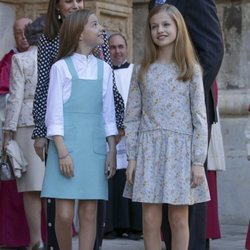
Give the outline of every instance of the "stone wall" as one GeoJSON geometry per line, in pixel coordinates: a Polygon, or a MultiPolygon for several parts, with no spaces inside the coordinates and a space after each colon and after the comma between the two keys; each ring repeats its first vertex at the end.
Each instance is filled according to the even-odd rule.
{"type": "MultiPolygon", "coordinates": [[[[132,0],[116,0],[115,3],[111,0],[103,0],[99,1],[89,0],[85,0],[85,4],[86,8],[90,8],[94,10],[99,18],[101,22],[108,32],[121,32],[126,37],[128,41],[129,51],[129,58],[132,59],[132,44],[133,40],[132,25],[132,0]]],[[[14,46],[14,41],[12,29],[15,19],[21,17],[28,17],[34,20],[38,15],[45,14],[47,10],[48,0],[0,0],[0,19],[1,23],[6,23],[0,29],[0,37],[4,37],[3,43],[0,43],[0,59],[8,51],[14,46]]]]}

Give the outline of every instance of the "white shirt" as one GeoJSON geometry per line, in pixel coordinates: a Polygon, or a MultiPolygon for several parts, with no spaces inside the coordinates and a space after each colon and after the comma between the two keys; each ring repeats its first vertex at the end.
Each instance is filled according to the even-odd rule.
{"type": "MultiPolygon", "coordinates": [[[[130,64],[128,68],[114,69],[115,76],[117,88],[120,94],[121,94],[124,101],[125,107],[126,107],[128,96],[130,85],[132,73],[134,65],[130,64]]],[[[125,138],[124,136],[116,147],[117,151],[117,169],[122,169],[127,168],[128,163],[127,159],[126,150],[126,145],[125,138]]]]}
{"type": "Polygon", "coordinates": [[[126,107],[128,96],[130,85],[131,78],[134,66],[134,64],[130,64],[128,68],[115,69],[114,71],[116,82],[117,88],[119,92],[122,96],[124,103],[125,107],[126,107]]]}
{"type": "MultiPolygon", "coordinates": [[[[47,137],[58,135],[64,136],[63,104],[69,100],[71,93],[72,78],[65,60],[60,60],[51,66],[50,77],[45,122],[47,129],[47,137]]],[[[117,134],[116,122],[115,117],[115,112],[113,92],[113,82],[112,69],[108,64],[104,62],[103,83],[103,113],[106,137],[117,134]]],[[[86,79],[97,80],[97,58],[92,55],[87,56],[80,54],[74,53],[72,57],[72,61],[78,75],[79,79],[86,79]]]]}

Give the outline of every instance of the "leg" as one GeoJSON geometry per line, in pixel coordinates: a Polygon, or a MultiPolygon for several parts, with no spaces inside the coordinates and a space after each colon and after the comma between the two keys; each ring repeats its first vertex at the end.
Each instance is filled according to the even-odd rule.
{"type": "Polygon", "coordinates": [[[169,222],[168,213],[168,204],[163,204],[162,211],[162,224],[161,228],[164,241],[166,248],[166,250],[171,250],[171,240],[172,236],[169,222]]]}
{"type": "Polygon", "coordinates": [[[143,206],[143,234],[144,238],[145,250],[160,250],[161,248],[161,232],[162,210],[162,205],[160,204],[152,204],[144,203],[143,206]]]}
{"type": "Polygon", "coordinates": [[[84,200],[86,201],[81,200],[80,202],[79,200],[79,211],[78,209],[79,219],[80,228],[79,235],[79,250],[93,250],[96,235],[97,209],[97,201],[93,200],[84,200]]]}
{"type": "Polygon", "coordinates": [[[23,194],[24,206],[27,222],[29,227],[30,237],[30,245],[31,247],[37,243],[42,242],[41,229],[41,222],[42,202],[40,196],[40,192],[24,192],[23,194]]]}
{"type": "Polygon", "coordinates": [[[188,206],[184,205],[168,205],[168,214],[172,235],[172,249],[175,250],[187,250],[188,248],[189,237],[188,218],[188,206]]]}
{"type": "Polygon", "coordinates": [[[71,250],[72,248],[72,226],[74,214],[74,200],[73,200],[56,199],[56,210],[55,223],[56,235],[58,240],[59,248],[61,250],[71,250]]]}

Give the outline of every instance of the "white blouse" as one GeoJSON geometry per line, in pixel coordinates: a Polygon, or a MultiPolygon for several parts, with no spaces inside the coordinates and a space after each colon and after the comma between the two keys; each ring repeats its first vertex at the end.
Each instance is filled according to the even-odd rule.
{"type": "MultiPolygon", "coordinates": [[[[47,104],[45,123],[47,127],[47,137],[58,135],[64,136],[63,104],[69,100],[71,93],[72,78],[65,60],[60,60],[51,66],[50,77],[47,104]]],[[[113,82],[112,69],[108,64],[104,62],[103,85],[103,113],[106,137],[117,134],[117,130],[115,116],[115,112],[113,92],[113,82]]],[[[80,79],[84,79],[97,80],[97,58],[92,55],[86,56],[78,53],[74,53],[72,57],[72,61],[80,79]]]]}

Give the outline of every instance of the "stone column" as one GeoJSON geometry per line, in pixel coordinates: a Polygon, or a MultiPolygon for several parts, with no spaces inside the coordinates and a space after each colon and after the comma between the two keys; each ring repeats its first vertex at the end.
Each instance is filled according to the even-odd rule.
{"type": "Polygon", "coordinates": [[[222,27],[224,39],[225,51],[223,63],[218,78],[220,93],[220,112],[224,115],[246,115],[248,107],[250,103],[250,64],[249,60],[250,56],[250,46],[249,48],[250,32],[249,28],[250,22],[249,16],[250,14],[250,0],[235,1],[219,0],[217,4],[218,13],[222,27]]]}
{"type": "Polygon", "coordinates": [[[116,1],[109,0],[95,1],[89,0],[85,0],[85,7],[94,10],[97,15],[100,19],[100,22],[104,27],[106,31],[111,33],[116,32],[121,32],[126,38],[128,43],[129,51],[129,60],[132,60],[133,50],[132,43],[133,45],[132,20],[132,0],[114,0],[116,1]]]}
{"type": "Polygon", "coordinates": [[[133,47],[134,55],[133,59],[135,63],[139,63],[141,59],[143,51],[144,44],[143,39],[144,41],[144,35],[145,25],[148,13],[148,6],[149,0],[134,0],[133,3],[133,38],[134,36],[133,47]]]}

